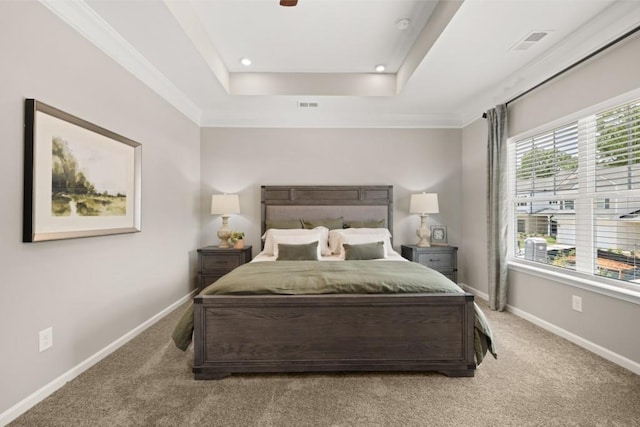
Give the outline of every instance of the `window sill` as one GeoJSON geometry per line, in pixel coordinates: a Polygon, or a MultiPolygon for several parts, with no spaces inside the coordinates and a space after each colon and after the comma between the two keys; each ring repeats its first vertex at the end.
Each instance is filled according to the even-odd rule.
{"type": "Polygon", "coordinates": [[[592,292],[640,305],[640,292],[633,289],[624,288],[619,285],[614,284],[616,281],[602,277],[598,278],[571,271],[562,271],[539,264],[523,260],[515,259],[508,260],[508,268],[512,270],[532,275],[567,285],[572,286],[592,292]]]}

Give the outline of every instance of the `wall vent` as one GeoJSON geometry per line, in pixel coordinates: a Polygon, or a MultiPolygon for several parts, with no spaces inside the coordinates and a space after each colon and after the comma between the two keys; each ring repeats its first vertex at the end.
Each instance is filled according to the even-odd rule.
{"type": "Polygon", "coordinates": [[[549,31],[532,31],[525,37],[514,45],[510,50],[521,50],[519,51],[527,50],[541,40],[551,32],[549,31]]]}
{"type": "Polygon", "coordinates": [[[305,102],[299,101],[298,104],[298,108],[316,108],[318,107],[318,103],[316,102],[305,102]]]}

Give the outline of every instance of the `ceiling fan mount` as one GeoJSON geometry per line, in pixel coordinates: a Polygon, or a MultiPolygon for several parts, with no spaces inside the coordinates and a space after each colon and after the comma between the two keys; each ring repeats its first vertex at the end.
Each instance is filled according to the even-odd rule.
{"type": "Polygon", "coordinates": [[[280,4],[281,6],[290,7],[296,6],[298,2],[298,0],[280,0],[280,4]]]}

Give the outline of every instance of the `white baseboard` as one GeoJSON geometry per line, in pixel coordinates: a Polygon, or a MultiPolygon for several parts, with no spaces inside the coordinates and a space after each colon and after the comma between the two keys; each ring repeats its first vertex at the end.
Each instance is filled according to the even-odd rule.
{"type": "Polygon", "coordinates": [[[474,288],[464,283],[458,283],[458,285],[464,289],[466,291],[473,294],[481,299],[485,301],[489,301],[489,295],[474,288]]]}
{"type": "Polygon", "coordinates": [[[103,359],[128,342],[171,312],[179,306],[192,298],[196,291],[192,291],[130,331],[77,365],[53,380],[21,401],[14,405],[4,412],[0,414],[0,426],[4,426],[14,420],[70,381],[103,359]]]}
{"type": "MultiPolygon", "coordinates": [[[[640,363],[636,362],[599,345],[585,339],[553,324],[515,307],[508,305],[506,310],[528,321],[577,345],[602,357],[639,375],[640,375],[640,363]]],[[[477,290],[463,283],[458,283],[464,290],[473,294],[479,298],[488,301],[489,297],[486,293],[477,290]]]]}
{"type": "Polygon", "coordinates": [[[561,337],[618,365],[629,370],[640,376],[640,363],[636,362],[599,345],[585,339],[566,330],[511,305],[507,305],[507,311],[516,315],[540,327],[561,337]]]}

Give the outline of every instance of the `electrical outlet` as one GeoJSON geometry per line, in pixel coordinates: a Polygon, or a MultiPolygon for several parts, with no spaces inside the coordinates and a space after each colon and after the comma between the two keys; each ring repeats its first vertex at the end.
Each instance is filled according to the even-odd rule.
{"type": "Polygon", "coordinates": [[[572,297],[572,306],[573,310],[580,312],[582,312],[582,298],[578,296],[574,295],[572,297]]]}
{"type": "Polygon", "coordinates": [[[39,351],[42,352],[50,348],[53,344],[53,340],[52,327],[43,330],[39,332],[39,351]]]}

